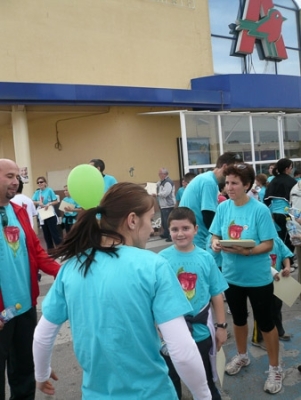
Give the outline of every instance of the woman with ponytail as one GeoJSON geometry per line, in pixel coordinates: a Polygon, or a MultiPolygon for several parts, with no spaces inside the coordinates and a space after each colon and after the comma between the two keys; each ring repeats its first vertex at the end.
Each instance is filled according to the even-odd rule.
{"type": "Polygon", "coordinates": [[[190,312],[191,308],[171,267],[163,257],[145,249],[146,243],[152,232],[152,219],[154,215],[154,199],[141,186],[130,183],[117,183],[108,190],[99,207],[82,212],[74,226],[56,252],[56,257],[62,257],[64,263],[56,280],[44,300],[42,309],[43,315],[36,329],[33,346],[37,386],[43,393],[52,395],[56,392],[50,379],[58,379],[50,367],[51,353],[55,338],[62,324],[69,319],[73,340],[74,352],[83,371],[82,398],[86,400],[105,399],[125,399],[177,400],[177,395],[168,374],[167,367],[160,353],[160,341],[156,328],[158,326],[167,345],[169,353],[182,379],[190,389],[195,399],[207,400],[211,398],[201,357],[188,329],[183,315],[190,312]],[[96,218],[100,212],[101,219],[96,218]]]}

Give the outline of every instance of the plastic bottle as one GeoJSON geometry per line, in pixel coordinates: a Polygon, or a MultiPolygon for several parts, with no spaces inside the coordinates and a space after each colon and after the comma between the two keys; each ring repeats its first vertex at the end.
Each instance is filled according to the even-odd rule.
{"type": "Polygon", "coordinates": [[[297,219],[301,217],[301,210],[294,208],[285,207],[284,211],[289,214],[293,217],[297,219]]]}
{"type": "Polygon", "coordinates": [[[6,323],[16,316],[18,312],[22,307],[21,304],[17,303],[17,304],[13,306],[9,306],[3,310],[0,314],[0,320],[5,323],[6,323]]]}
{"type": "MultiPolygon", "coordinates": [[[[287,218],[286,221],[286,226],[288,233],[290,237],[291,242],[294,246],[298,246],[301,245],[301,234],[299,231],[298,233],[297,223],[289,218],[287,218]]],[[[298,225],[299,227],[299,224],[298,225]]]]}

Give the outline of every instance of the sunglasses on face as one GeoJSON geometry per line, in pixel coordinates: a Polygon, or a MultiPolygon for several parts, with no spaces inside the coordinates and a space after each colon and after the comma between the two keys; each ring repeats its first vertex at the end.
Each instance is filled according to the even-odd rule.
{"type": "Polygon", "coordinates": [[[45,183],[45,181],[37,181],[37,184],[45,183]]]}
{"type": "Polygon", "coordinates": [[[3,228],[7,227],[8,223],[8,218],[4,207],[0,207],[0,212],[1,220],[3,228]]]}

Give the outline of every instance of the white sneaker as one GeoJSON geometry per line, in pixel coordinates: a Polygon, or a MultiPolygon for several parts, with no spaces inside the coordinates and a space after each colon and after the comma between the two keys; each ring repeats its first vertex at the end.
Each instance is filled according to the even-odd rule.
{"type": "Polygon", "coordinates": [[[238,354],[237,355],[233,357],[231,361],[226,365],[225,370],[228,375],[234,375],[238,373],[241,369],[243,367],[245,367],[249,365],[250,363],[250,359],[247,357],[242,357],[242,355],[238,354]]]}
{"type": "Polygon", "coordinates": [[[268,377],[265,383],[264,387],[264,391],[271,394],[275,394],[281,391],[282,387],[282,383],[283,377],[282,368],[280,367],[275,367],[269,366],[268,377]]]}

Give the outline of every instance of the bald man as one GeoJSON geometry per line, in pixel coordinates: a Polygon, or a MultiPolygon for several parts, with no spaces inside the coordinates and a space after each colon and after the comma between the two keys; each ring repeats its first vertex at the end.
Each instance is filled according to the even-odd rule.
{"type": "Polygon", "coordinates": [[[0,293],[0,313],[9,306],[22,305],[16,316],[6,323],[0,322],[0,400],[5,400],[5,369],[7,363],[7,371],[10,387],[10,398],[17,400],[35,400],[35,389],[34,368],[32,352],[33,335],[37,320],[36,307],[39,290],[37,278],[39,269],[55,277],[60,265],[50,258],[41,246],[39,240],[32,228],[26,210],[10,201],[16,194],[19,184],[19,168],[14,161],[7,159],[0,159],[0,293]]]}

